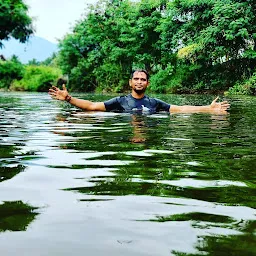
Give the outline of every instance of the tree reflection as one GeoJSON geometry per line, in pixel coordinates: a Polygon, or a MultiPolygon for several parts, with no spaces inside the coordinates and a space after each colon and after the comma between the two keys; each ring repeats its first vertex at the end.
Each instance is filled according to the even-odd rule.
{"type": "Polygon", "coordinates": [[[0,182],[7,180],[12,178],[19,173],[25,170],[26,167],[23,165],[18,163],[17,159],[15,157],[16,152],[18,149],[16,146],[12,145],[0,145],[0,159],[1,157],[0,166],[0,182]]]}
{"type": "Polygon", "coordinates": [[[249,256],[256,255],[256,248],[255,246],[256,242],[256,238],[253,232],[255,231],[256,223],[255,221],[248,221],[243,229],[242,228],[243,233],[239,235],[231,235],[223,236],[225,235],[205,236],[199,237],[198,242],[194,247],[199,251],[196,253],[187,253],[175,251],[172,251],[172,254],[178,256],[195,256],[199,255],[220,256],[234,255],[241,256],[239,255],[245,256],[249,256]]]}
{"type": "Polygon", "coordinates": [[[74,142],[60,145],[61,148],[69,149],[73,149],[81,151],[88,150],[99,151],[109,151],[109,145],[111,145],[111,150],[118,152],[122,150],[132,150],[137,147],[143,146],[146,143],[151,143],[152,139],[156,139],[156,131],[155,127],[158,126],[159,120],[140,114],[125,114],[115,115],[110,117],[105,113],[100,114],[96,112],[87,112],[84,114],[75,113],[70,117],[65,117],[61,115],[57,115],[55,118],[60,123],[64,122],[68,125],[57,126],[52,132],[61,136],[66,136],[68,135],[74,137],[74,142]],[[82,124],[83,128],[80,128],[82,124]]]}
{"type": "Polygon", "coordinates": [[[22,165],[19,165],[15,167],[9,167],[3,166],[5,167],[0,167],[0,182],[7,180],[12,178],[19,173],[25,170],[26,167],[22,165]]]}
{"type": "Polygon", "coordinates": [[[0,232],[9,231],[25,231],[30,223],[34,220],[39,213],[35,211],[39,208],[37,207],[33,207],[20,201],[14,201],[12,202],[5,202],[1,205],[0,206],[0,232]]]}

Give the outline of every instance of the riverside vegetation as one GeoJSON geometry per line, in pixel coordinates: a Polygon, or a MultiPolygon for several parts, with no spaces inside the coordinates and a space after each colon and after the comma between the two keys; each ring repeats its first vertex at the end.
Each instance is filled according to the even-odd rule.
{"type": "MultiPolygon", "coordinates": [[[[163,0],[119,1],[102,0],[88,7],[87,13],[75,25],[72,32],[59,41],[59,52],[43,63],[32,61],[27,65],[23,65],[15,57],[9,60],[1,59],[0,64],[0,89],[39,91],[45,91],[50,83],[56,83],[58,78],[64,74],[68,76],[70,91],[96,92],[125,92],[128,88],[127,80],[132,68],[145,68],[151,74],[151,82],[150,91],[158,93],[181,93],[224,92],[232,94],[243,94],[252,95],[256,93],[256,54],[255,50],[256,28],[256,2],[252,0],[243,1],[239,0],[179,0],[169,1],[163,0]]],[[[0,40],[7,39],[12,36],[24,42],[33,31],[31,27],[32,21],[27,15],[28,8],[21,0],[17,1],[9,0],[1,4],[1,17],[8,21],[11,11],[15,13],[22,13],[25,34],[15,32],[17,28],[14,23],[11,30],[8,22],[1,24],[0,40]]]]}

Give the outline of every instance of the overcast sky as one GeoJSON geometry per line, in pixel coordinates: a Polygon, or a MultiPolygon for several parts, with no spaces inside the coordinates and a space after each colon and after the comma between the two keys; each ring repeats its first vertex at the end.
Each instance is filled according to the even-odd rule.
{"type": "Polygon", "coordinates": [[[29,7],[29,14],[34,20],[33,24],[36,30],[35,35],[46,39],[52,42],[56,43],[58,39],[62,39],[66,33],[70,32],[76,21],[80,19],[85,12],[87,4],[91,4],[97,2],[96,0],[23,0],[29,7]]]}

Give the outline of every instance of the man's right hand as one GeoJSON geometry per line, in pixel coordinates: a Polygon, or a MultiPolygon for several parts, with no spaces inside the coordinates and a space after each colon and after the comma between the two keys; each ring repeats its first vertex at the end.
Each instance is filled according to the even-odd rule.
{"type": "Polygon", "coordinates": [[[55,99],[64,101],[68,95],[68,92],[66,88],[65,84],[62,85],[62,90],[55,86],[53,86],[49,89],[49,93],[51,97],[55,99]]]}

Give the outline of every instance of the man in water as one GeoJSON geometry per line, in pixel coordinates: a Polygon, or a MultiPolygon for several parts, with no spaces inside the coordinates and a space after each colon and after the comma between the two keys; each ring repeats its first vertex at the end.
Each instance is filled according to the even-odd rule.
{"type": "Polygon", "coordinates": [[[161,111],[164,111],[172,113],[203,113],[222,114],[226,114],[228,109],[229,109],[230,105],[227,101],[217,103],[218,97],[209,105],[203,106],[197,106],[183,105],[185,106],[171,105],[158,99],[152,98],[145,95],[145,91],[149,85],[149,74],[144,70],[136,70],[132,72],[129,82],[132,91],[130,95],[116,97],[111,99],[104,102],[94,102],[80,99],[70,96],[64,84],[62,90],[54,86],[48,90],[52,98],[68,102],[73,105],[84,110],[91,111],[107,111],[130,112],[144,112],[153,113],[161,111]]]}

